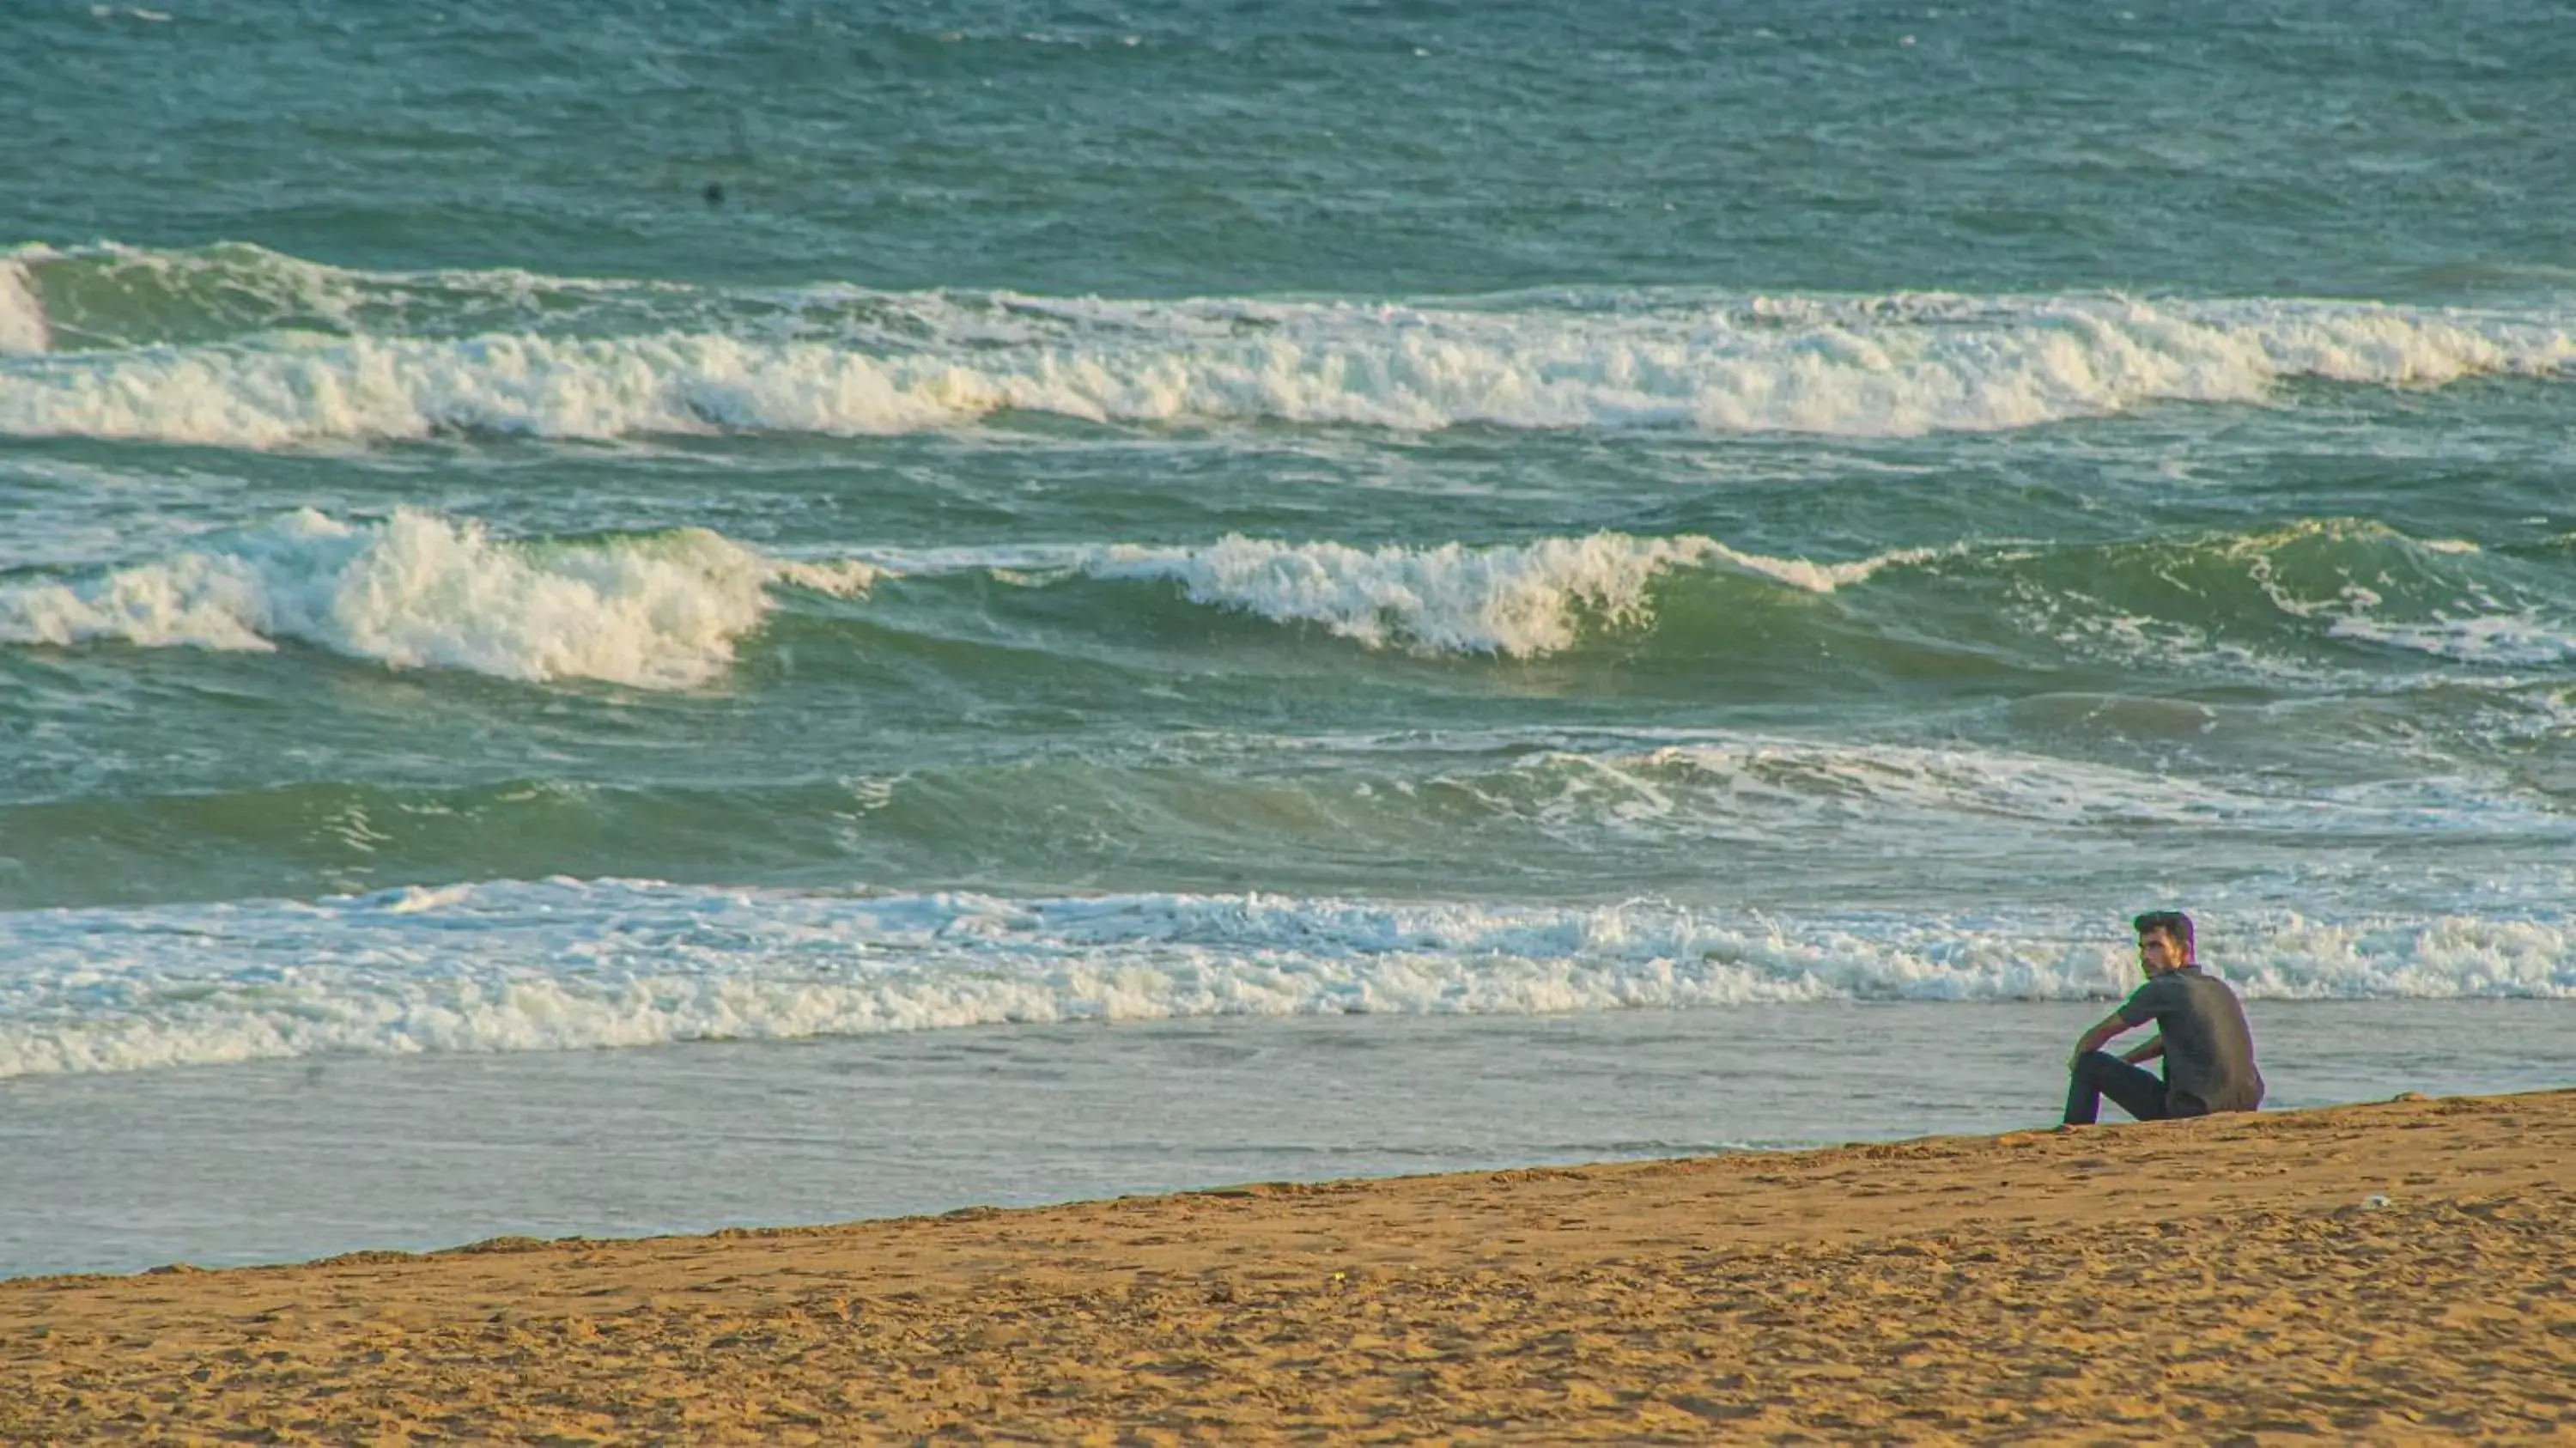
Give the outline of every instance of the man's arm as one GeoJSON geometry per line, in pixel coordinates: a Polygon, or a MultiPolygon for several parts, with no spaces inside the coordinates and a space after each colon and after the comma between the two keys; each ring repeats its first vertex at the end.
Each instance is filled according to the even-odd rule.
{"type": "Polygon", "coordinates": [[[2122,1058],[2127,1064],[2137,1065],[2156,1059],[2164,1055],[2166,1047],[2160,1034],[2126,1053],[2122,1058]]]}
{"type": "Polygon", "coordinates": [[[2072,1069],[2074,1061],[2086,1054],[2100,1049],[2113,1037],[2133,1028],[2122,1017],[2120,1013],[2116,1011],[2086,1031],[2079,1039],[2069,1059],[2069,1068],[2072,1069]]]}

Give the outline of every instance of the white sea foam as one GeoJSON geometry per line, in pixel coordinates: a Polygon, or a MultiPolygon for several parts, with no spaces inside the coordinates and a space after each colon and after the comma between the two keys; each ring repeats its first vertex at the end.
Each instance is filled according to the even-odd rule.
{"type": "Polygon", "coordinates": [[[144,646],[266,651],[287,638],[398,667],[456,668],[524,680],[592,678],[649,688],[702,684],[729,665],[736,642],[767,615],[773,582],[845,594],[866,590],[875,571],[857,563],[810,564],[772,559],[706,530],[570,544],[530,544],[494,539],[478,524],[405,509],[381,521],[347,522],[307,509],[267,527],[213,537],[171,557],[70,578],[0,584],[0,642],[70,645],[106,639],[144,646]]]}
{"type": "Polygon", "coordinates": [[[2558,664],[2576,658],[2576,628],[2529,613],[2434,618],[2429,620],[2389,621],[2361,611],[2336,619],[2328,630],[2331,636],[2411,650],[2473,664],[2503,667],[2528,667],[2558,664]]]}
{"type": "MultiPolygon", "coordinates": [[[[401,891],[351,899],[0,913],[0,1077],[333,1054],[578,1049],[698,1039],[786,1038],[1009,1023],[1363,1012],[1512,1014],[1857,999],[2104,999],[2127,989],[2135,971],[2125,943],[2088,918],[1791,918],[1640,902],[1592,909],[1167,894],[1027,901],[959,894],[873,898],[562,880],[401,891]]],[[[2247,921],[2209,941],[2229,977],[2255,999],[2576,995],[2567,922],[2464,917],[2323,922],[2285,915],[2247,921]]]]}
{"type": "Polygon", "coordinates": [[[2293,301],[2185,302],[2101,297],[1682,300],[1656,295],[1612,307],[1084,302],[922,295],[833,302],[706,302],[672,313],[691,330],[606,337],[257,334],[225,342],[23,358],[0,374],[0,436],[91,436],[262,448],[333,439],[406,439],[455,429],[582,439],[731,430],[859,435],[951,428],[1016,409],[1118,424],[1285,420],[1420,430],[1472,424],[1542,429],[1655,427],[1880,435],[2025,427],[2164,401],[2255,402],[2291,378],[2421,387],[2483,373],[2559,374],[2576,358],[2567,318],[2293,301]]]}
{"type": "Polygon", "coordinates": [[[1211,546],[1192,548],[1115,547],[1094,555],[1081,566],[1094,577],[1172,579],[1196,602],[1236,609],[1280,622],[1308,622],[1374,647],[1397,642],[1435,651],[1489,652],[1527,658],[1571,646],[1586,615],[1612,628],[1640,625],[1650,616],[1649,584],[1661,573],[1677,567],[1719,567],[1755,575],[1818,594],[1864,581],[1884,567],[1930,556],[1910,550],[1835,565],[1745,553],[1706,537],[1647,538],[1601,533],[1518,545],[1356,548],[1333,542],[1296,544],[1231,536],[1211,546]]]}
{"type": "Polygon", "coordinates": [[[0,356],[45,353],[52,345],[46,315],[29,276],[25,257],[0,256],[0,356]]]}
{"type": "Polygon", "coordinates": [[[1520,754],[1505,771],[1445,771],[1434,782],[1478,797],[1498,816],[1527,819],[1578,844],[1609,834],[1647,842],[1822,843],[1842,830],[1861,830],[1893,840],[1941,835],[1960,856],[1996,845],[2018,850],[2031,846],[2027,829],[1972,841],[1960,831],[1961,820],[2012,821],[2028,827],[2121,832],[2156,826],[2335,837],[2518,827],[2556,834],[2559,817],[2492,780],[2432,777],[2265,791],[2254,780],[2239,783],[2005,750],[1738,736],[1637,751],[1543,751],[1520,754]]]}
{"type": "MultiPolygon", "coordinates": [[[[1945,861],[2026,859],[2035,850],[2137,862],[2142,843],[2225,836],[2292,844],[2302,836],[2338,846],[2453,833],[2558,842],[2574,835],[2560,806],[2509,767],[2338,772],[2330,760],[2297,779],[2216,767],[2192,768],[2192,756],[2125,765],[1959,741],[1933,744],[1701,728],[1470,731],[1410,730],[1388,735],[1222,735],[1167,744],[1164,756],[1232,774],[1330,781],[1367,797],[1426,797],[1445,819],[1476,830],[1537,831],[1583,851],[1643,846],[1685,860],[1707,845],[1887,853],[1939,838],[1945,861]],[[1319,773],[1295,756],[1321,752],[1361,777],[1319,773]]],[[[1345,810],[1342,827],[1366,830],[1367,811],[1345,810]]],[[[1423,818],[1419,804],[1390,806],[1408,825],[1423,818]]],[[[2164,706],[2204,721],[2215,716],[2164,700],[2164,706]]],[[[2502,898],[2506,880],[2489,878],[2490,898],[2502,898]]]]}
{"type": "Polygon", "coordinates": [[[1672,570],[1724,570],[1819,595],[1864,583],[1885,569],[1927,562],[1936,551],[1910,548],[1837,563],[1745,552],[1703,535],[1650,538],[1605,532],[1511,544],[1358,547],[1330,540],[1302,542],[1231,535],[1206,545],[1035,545],[1006,548],[888,549],[870,551],[866,562],[888,573],[910,575],[983,572],[1027,585],[1079,576],[1111,581],[1170,581],[1191,601],[1284,623],[1312,624],[1369,646],[1535,657],[1570,647],[1587,620],[1607,629],[1649,624],[1654,580],[1672,570]]]}

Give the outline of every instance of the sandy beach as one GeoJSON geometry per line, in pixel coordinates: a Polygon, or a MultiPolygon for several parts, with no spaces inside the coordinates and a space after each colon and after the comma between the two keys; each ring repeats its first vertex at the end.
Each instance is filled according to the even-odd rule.
{"type": "Polygon", "coordinates": [[[2386,1441],[2576,1437],[2576,1091],[2409,1101],[2300,1113],[1594,1167],[1243,1189],[828,1227],[618,1242],[500,1240],[427,1256],[373,1252],[290,1267],[26,1279],[0,1284],[0,1436],[12,1441],[910,1441],[1990,1439],[2386,1441]]]}

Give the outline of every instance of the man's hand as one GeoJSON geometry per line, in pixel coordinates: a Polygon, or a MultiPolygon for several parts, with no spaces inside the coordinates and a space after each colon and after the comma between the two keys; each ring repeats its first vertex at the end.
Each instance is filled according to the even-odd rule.
{"type": "Polygon", "coordinates": [[[2130,1028],[2116,1012],[2090,1028],[2079,1039],[2068,1061],[2069,1072],[2084,1055],[2101,1049],[2107,1041],[2130,1028]]]}
{"type": "Polygon", "coordinates": [[[2165,1045],[2160,1035],[2149,1040],[2125,1054],[2122,1059],[2129,1064],[2138,1065],[2165,1055],[2165,1045]]]}

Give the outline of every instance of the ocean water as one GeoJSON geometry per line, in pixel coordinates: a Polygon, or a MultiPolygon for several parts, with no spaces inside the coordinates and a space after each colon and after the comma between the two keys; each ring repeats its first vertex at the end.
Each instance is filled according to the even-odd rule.
{"type": "MultiPolygon", "coordinates": [[[[908,1062],[944,1032],[1075,1054],[1238,1025],[1309,1068],[1352,1038],[1511,1055],[1542,1018],[1606,1050],[1642,1026],[1825,1039],[1856,1005],[1919,1003],[1955,1037],[2125,991],[2127,913],[2183,905],[2264,1032],[2314,1033],[2360,1002],[2389,1055],[2333,1048],[2335,1091],[2564,1084],[2568,1057],[2530,1048],[2576,993],[2576,171],[2560,120],[2576,34],[2548,10],[2477,5],[1227,4],[893,0],[378,6],[335,0],[26,4],[0,14],[0,1101],[88,1113],[362,1061],[422,1113],[506,1055],[529,1093],[643,1092],[696,1042],[785,1082],[814,1048],[908,1062]]],[[[1748,1130],[1713,1093],[1700,1126],[1515,1137],[1460,1161],[1620,1154],[1621,1143],[1845,1140],[1889,1127],[1819,1049],[1800,1111],[1748,1130]]],[[[1990,1128],[1993,1102],[1935,1051],[1918,1129],[1990,1128]]],[[[924,1179],[972,1187],[926,1097],[904,1141],[924,1179]]],[[[1062,1176],[1135,1190],[1222,1175],[1224,1157],[1182,1152],[1167,1172],[1062,1176]]],[[[663,1129],[715,1149],[741,1128],[673,1093],[663,1129]]],[[[714,1198],[655,1223],[738,1219],[714,1198]]]]}

